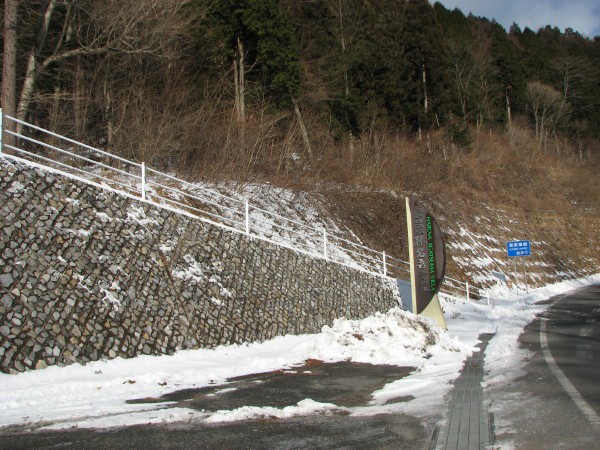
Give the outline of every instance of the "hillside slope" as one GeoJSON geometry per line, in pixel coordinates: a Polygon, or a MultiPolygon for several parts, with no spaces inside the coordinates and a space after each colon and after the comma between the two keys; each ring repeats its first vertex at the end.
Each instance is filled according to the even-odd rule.
{"type": "MultiPolygon", "coordinates": [[[[517,288],[537,287],[562,280],[597,273],[600,266],[600,242],[596,233],[600,226],[600,218],[595,209],[574,203],[564,214],[550,210],[531,210],[500,203],[491,193],[488,202],[479,204],[444,193],[431,194],[413,193],[427,206],[437,218],[446,236],[448,261],[447,272],[449,276],[480,287],[517,288]],[[532,256],[518,259],[516,279],[514,258],[507,258],[505,242],[524,239],[531,240],[532,256]]],[[[348,186],[327,184],[309,186],[277,187],[270,183],[204,183],[198,185],[241,199],[246,198],[259,208],[326,231],[331,234],[358,242],[372,249],[402,260],[408,260],[405,200],[407,193],[388,189],[352,188],[348,186]]]]}
{"type": "MultiPolygon", "coordinates": [[[[600,228],[600,218],[593,213],[582,211],[577,213],[563,214],[551,211],[530,213],[518,208],[504,206],[498,207],[492,202],[476,207],[458,199],[449,199],[441,195],[419,195],[422,200],[436,216],[447,238],[448,275],[484,287],[502,286],[509,287],[541,286],[559,280],[596,273],[599,267],[600,243],[596,233],[600,228]],[[506,241],[530,239],[532,247],[532,257],[519,258],[517,280],[514,276],[514,260],[506,255],[506,241]],[[523,274],[525,261],[527,278],[523,274]]],[[[404,199],[392,192],[328,192],[331,209],[358,236],[371,246],[383,248],[397,257],[408,258],[406,239],[406,222],[404,208],[404,199]]]]}

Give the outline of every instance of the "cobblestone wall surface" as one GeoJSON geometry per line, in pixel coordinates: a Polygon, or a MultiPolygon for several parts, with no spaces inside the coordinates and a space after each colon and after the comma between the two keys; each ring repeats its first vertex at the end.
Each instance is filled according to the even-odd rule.
{"type": "Polygon", "coordinates": [[[316,332],[339,317],[358,319],[397,305],[399,296],[394,285],[380,278],[321,259],[308,256],[110,191],[62,176],[0,158],[0,222],[2,230],[0,248],[0,371],[9,373],[101,359],[149,354],[170,354],[179,349],[208,348],[223,344],[265,340],[278,335],[316,332]]]}

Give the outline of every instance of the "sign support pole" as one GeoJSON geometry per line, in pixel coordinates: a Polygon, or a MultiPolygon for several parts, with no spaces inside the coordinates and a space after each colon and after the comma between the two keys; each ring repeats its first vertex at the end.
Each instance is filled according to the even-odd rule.
{"type": "Polygon", "coordinates": [[[518,275],[517,269],[517,265],[516,260],[517,259],[513,258],[514,262],[514,275],[516,291],[516,292],[518,296],[519,291],[518,282],[517,274],[518,275]]]}
{"type": "Polygon", "coordinates": [[[526,262],[526,258],[524,258],[523,261],[524,276],[525,280],[525,284],[527,295],[529,292],[527,276],[526,262]]]}

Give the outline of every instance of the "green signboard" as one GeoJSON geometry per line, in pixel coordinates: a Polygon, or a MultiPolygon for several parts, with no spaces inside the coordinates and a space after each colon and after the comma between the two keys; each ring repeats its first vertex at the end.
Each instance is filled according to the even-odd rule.
{"type": "Polygon", "coordinates": [[[412,300],[414,313],[420,314],[427,308],[442,285],[446,264],[445,244],[443,235],[433,216],[427,211],[425,207],[413,198],[407,198],[407,216],[409,235],[409,248],[411,268],[412,300]]]}

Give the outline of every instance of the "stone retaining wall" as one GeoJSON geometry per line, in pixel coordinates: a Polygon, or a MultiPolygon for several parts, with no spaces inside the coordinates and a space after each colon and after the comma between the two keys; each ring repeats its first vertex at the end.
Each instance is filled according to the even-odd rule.
{"type": "Polygon", "coordinates": [[[279,335],[317,332],[338,317],[358,319],[397,305],[399,299],[395,285],[381,278],[318,258],[314,258],[86,183],[0,158],[0,201],[2,234],[0,244],[0,371],[11,373],[49,366],[144,354],[171,354],[176,350],[264,340],[279,335]]]}

